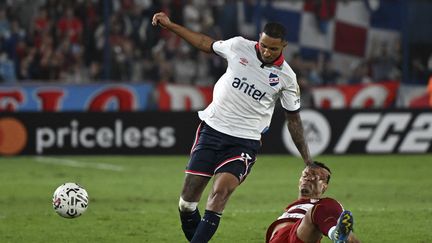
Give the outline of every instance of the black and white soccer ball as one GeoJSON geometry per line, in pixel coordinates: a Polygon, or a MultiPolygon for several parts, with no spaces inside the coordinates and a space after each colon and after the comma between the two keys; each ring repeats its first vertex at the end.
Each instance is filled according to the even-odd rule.
{"type": "Polygon", "coordinates": [[[88,209],[89,199],[87,191],[83,187],[76,183],[69,182],[61,185],[56,189],[53,195],[53,202],[52,200],[54,210],[61,216],[67,218],[75,218],[80,216],[88,209]]]}

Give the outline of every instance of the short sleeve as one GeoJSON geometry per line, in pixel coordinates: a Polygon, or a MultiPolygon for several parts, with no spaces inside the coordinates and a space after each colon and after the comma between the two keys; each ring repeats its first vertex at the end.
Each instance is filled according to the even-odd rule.
{"type": "Polygon", "coordinates": [[[226,59],[228,58],[235,48],[235,46],[239,43],[242,38],[240,37],[236,37],[226,40],[220,40],[216,41],[212,44],[212,48],[215,53],[220,56],[226,59]]]}
{"type": "Polygon", "coordinates": [[[282,90],[281,95],[281,104],[284,109],[288,111],[296,111],[301,108],[299,107],[301,106],[300,101],[300,89],[297,83],[295,76],[294,76],[292,81],[289,86],[282,90]]]}

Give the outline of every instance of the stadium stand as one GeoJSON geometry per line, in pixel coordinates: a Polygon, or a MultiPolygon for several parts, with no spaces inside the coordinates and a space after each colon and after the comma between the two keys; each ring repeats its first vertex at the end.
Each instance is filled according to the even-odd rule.
{"type": "MultiPolygon", "coordinates": [[[[285,55],[298,74],[299,82],[307,94],[309,86],[323,85],[367,83],[385,80],[401,80],[403,68],[401,34],[403,22],[387,22],[388,11],[384,11],[383,7],[375,9],[366,0],[347,4],[334,1],[310,1],[287,3],[283,1],[183,0],[94,0],[90,1],[74,0],[70,1],[52,0],[2,0],[0,6],[0,78],[3,83],[10,83],[35,81],[71,83],[84,83],[106,81],[122,82],[181,83],[211,86],[225,69],[225,64],[217,56],[198,53],[177,37],[168,32],[151,26],[150,19],[153,13],[160,10],[169,13],[172,19],[196,31],[202,32],[222,40],[239,34],[256,40],[258,25],[268,20],[286,19],[288,24],[290,45],[285,55]],[[343,31],[349,31],[358,39],[375,34],[375,39],[365,39],[362,48],[352,47],[349,40],[343,40],[343,31]],[[322,46],[322,35],[334,31],[330,46],[322,46]],[[363,17],[358,14],[347,20],[348,12],[361,6],[363,17]],[[379,13],[382,17],[377,19],[374,13],[379,13]]],[[[413,57],[411,67],[413,79],[426,80],[432,70],[432,53],[428,60],[423,57],[413,57]]],[[[394,12],[403,7],[401,1],[396,1],[389,10],[394,12]]],[[[387,6],[389,1],[381,1],[382,6],[387,6]]]]}

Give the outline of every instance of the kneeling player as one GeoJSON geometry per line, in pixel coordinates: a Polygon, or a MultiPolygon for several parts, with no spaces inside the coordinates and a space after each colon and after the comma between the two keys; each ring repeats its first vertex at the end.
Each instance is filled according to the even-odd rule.
{"type": "Polygon", "coordinates": [[[353,216],[350,211],[344,211],[342,205],[337,201],[331,198],[322,198],[322,194],[326,191],[330,178],[331,171],[327,166],[320,162],[316,162],[311,166],[307,166],[303,171],[299,181],[299,198],[286,207],[285,212],[274,222],[269,227],[267,231],[266,238],[266,243],[313,243],[320,242],[323,235],[327,236],[334,242],[339,242],[359,243],[360,241],[356,238],[352,232],[353,228],[353,216]]]}

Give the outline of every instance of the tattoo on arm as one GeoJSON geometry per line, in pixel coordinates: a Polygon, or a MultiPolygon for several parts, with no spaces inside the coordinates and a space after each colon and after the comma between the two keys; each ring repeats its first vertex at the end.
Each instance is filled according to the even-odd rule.
{"type": "Polygon", "coordinates": [[[288,122],[288,129],[292,138],[293,141],[301,155],[304,161],[311,161],[311,159],[308,146],[304,136],[304,131],[301,119],[299,114],[297,113],[295,114],[288,114],[286,115],[288,122]]]}

